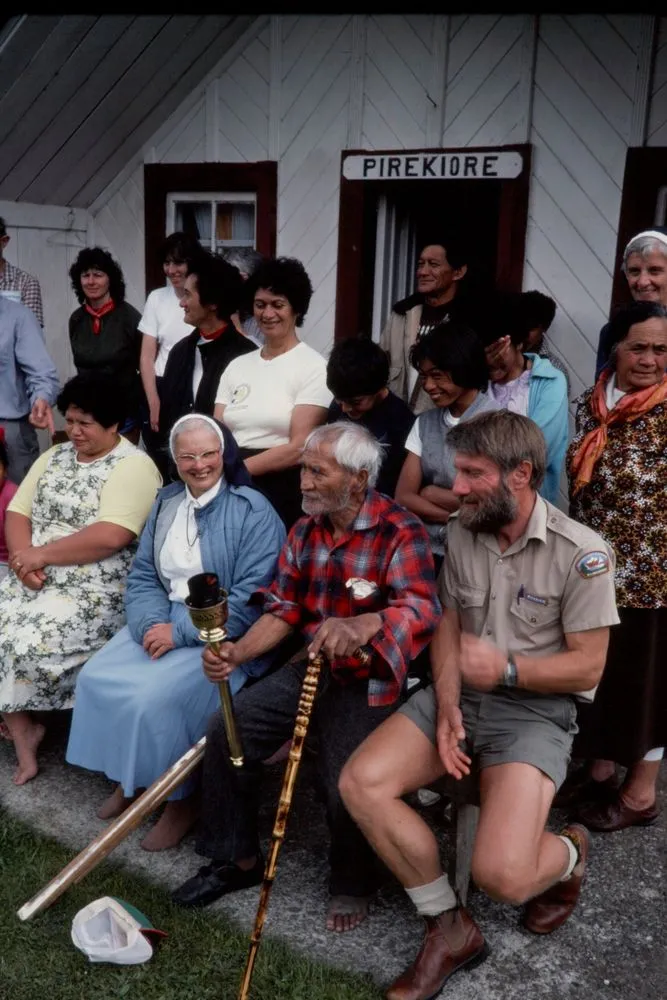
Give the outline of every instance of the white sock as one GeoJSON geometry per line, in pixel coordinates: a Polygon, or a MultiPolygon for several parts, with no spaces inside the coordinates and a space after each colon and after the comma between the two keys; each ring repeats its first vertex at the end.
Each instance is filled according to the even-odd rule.
{"type": "Polygon", "coordinates": [[[658,747],[650,750],[647,753],[643,758],[643,760],[651,762],[655,762],[663,760],[665,747],[658,747]]]}
{"type": "Polygon", "coordinates": [[[421,916],[436,916],[445,911],[458,906],[458,900],[446,876],[442,875],[434,881],[425,885],[405,890],[421,916]]]}
{"type": "Polygon", "coordinates": [[[567,846],[569,854],[569,862],[566,870],[559,881],[564,881],[570,878],[571,875],[579,860],[579,854],[576,846],[572,840],[568,837],[563,835],[558,835],[562,842],[567,846]]]}

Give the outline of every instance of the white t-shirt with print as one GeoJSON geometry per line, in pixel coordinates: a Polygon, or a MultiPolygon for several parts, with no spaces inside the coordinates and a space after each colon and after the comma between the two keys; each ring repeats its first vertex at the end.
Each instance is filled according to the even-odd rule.
{"type": "Polygon", "coordinates": [[[297,346],[277,357],[267,360],[263,358],[261,350],[250,352],[231,361],[221,376],[215,403],[225,405],[224,420],[241,448],[263,449],[288,444],[291,418],[294,407],[301,404],[316,405],[327,409],[333,398],[326,385],[326,362],[323,356],[305,343],[299,342],[297,346]]]}
{"type": "Polygon", "coordinates": [[[148,296],[138,328],[141,332],[158,340],[158,350],[155,362],[155,376],[163,376],[169,352],[174,345],[193,331],[194,327],[184,322],[184,311],[173,287],[170,282],[167,286],[152,291],[148,296]]]}

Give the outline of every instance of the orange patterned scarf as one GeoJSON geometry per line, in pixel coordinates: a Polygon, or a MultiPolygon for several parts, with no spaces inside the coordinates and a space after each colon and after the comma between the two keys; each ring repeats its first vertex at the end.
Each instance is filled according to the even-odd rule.
{"type": "Polygon", "coordinates": [[[570,472],[574,480],[573,495],[590,482],[595,465],[606,447],[608,436],[607,429],[611,426],[636,420],[667,399],[667,375],[658,383],[643,390],[629,392],[620,399],[612,409],[608,410],[606,399],[606,386],[613,373],[612,369],[606,367],[601,373],[595,385],[589,402],[591,413],[598,423],[597,427],[585,435],[571,461],[570,472]]]}

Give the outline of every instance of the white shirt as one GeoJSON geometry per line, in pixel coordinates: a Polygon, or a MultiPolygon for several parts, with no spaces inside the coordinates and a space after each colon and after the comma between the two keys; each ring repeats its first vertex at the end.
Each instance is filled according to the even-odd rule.
{"type": "Polygon", "coordinates": [[[170,282],[167,286],[152,291],[148,296],[138,328],[141,332],[158,340],[158,350],[155,361],[155,376],[163,376],[169,352],[174,345],[193,331],[194,327],[184,322],[184,313],[177,295],[170,282]]]}
{"type": "Polygon", "coordinates": [[[328,408],[333,398],[326,385],[326,362],[323,356],[301,341],[294,348],[272,359],[264,359],[260,350],[243,355],[231,361],[221,376],[215,402],[225,406],[224,423],[230,428],[240,448],[264,449],[288,443],[291,418],[295,406],[305,404],[328,408]]]}
{"type": "Polygon", "coordinates": [[[222,485],[222,477],[216,484],[198,498],[193,497],[186,485],[185,496],[178,507],[173,521],[168,531],[159,556],[161,574],[170,581],[169,597],[171,601],[183,603],[189,592],[187,582],[190,577],[205,571],[201,559],[201,552],[197,522],[195,518],[195,509],[204,507],[217,496],[222,485]]]}
{"type": "Polygon", "coordinates": [[[605,390],[605,397],[607,408],[610,411],[627,392],[617,389],[616,376],[615,372],[607,382],[605,390]]]}
{"type": "Polygon", "coordinates": [[[527,368],[516,378],[504,384],[489,381],[489,395],[496,400],[500,408],[504,408],[511,412],[526,416],[528,415],[528,408],[531,372],[527,368]]]}
{"type": "MultiPolygon", "coordinates": [[[[420,421],[419,416],[414,422],[406,440],[405,445],[406,450],[409,451],[419,457],[421,457],[423,448],[420,430],[420,421]]],[[[442,420],[447,430],[459,424],[461,417],[457,417],[453,416],[447,407],[442,413],[442,420]]]]}

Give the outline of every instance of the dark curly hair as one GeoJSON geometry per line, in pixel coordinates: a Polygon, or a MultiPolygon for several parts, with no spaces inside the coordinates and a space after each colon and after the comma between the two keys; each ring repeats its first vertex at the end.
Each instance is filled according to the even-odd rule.
{"type": "Polygon", "coordinates": [[[127,416],[127,404],[123,393],[119,393],[117,379],[106,373],[90,371],[77,375],[66,382],[57,399],[56,404],[63,417],[70,406],[74,406],[93,417],[97,422],[107,429],[115,424],[121,425],[127,416]]]}
{"type": "Polygon", "coordinates": [[[244,282],[236,268],[220,257],[203,250],[190,265],[190,274],[195,276],[200,303],[205,306],[215,306],[217,318],[229,322],[232,315],[239,310],[243,293],[244,282]]]}
{"type": "Polygon", "coordinates": [[[336,399],[353,399],[359,396],[374,395],[386,387],[389,380],[389,362],[386,354],[379,345],[368,338],[348,338],[337,342],[332,348],[327,364],[327,386],[336,399]]]}
{"type": "Polygon", "coordinates": [[[617,348],[618,344],[624,340],[628,335],[632,326],[643,323],[650,319],[657,318],[667,320],[667,309],[662,305],[656,302],[636,301],[618,311],[610,320],[609,343],[611,349],[617,348]]]}
{"type": "Polygon", "coordinates": [[[417,340],[410,350],[409,359],[412,366],[418,370],[421,363],[426,360],[430,361],[437,369],[449,375],[453,383],[461,388],[485,390],[488,384],[488,370],[484,348],[480,339],[475,331],[461,323],[451,321],[437,326],[417,340]]]}
{"type": "Polygon", "coordinates": [[[302,326],[313,292],[311,281],[301,261],[295,258],[280,257],[264,260],[248,279],[245,286],[244,297],[251,303],[258,289],[265,289],[287,299],[296,316],[296,326],[302,326]]]}
{"type": "Polygon", "coordinates": [[[86,300],[81,284],[81,275],[88,270],[99,270],[105,273],[109,278],[109,293],[116,305],[125,301],[125,284],[121,268],[109,252],[97,246],[85,248],[81,250],[69,271],[72,287],[80,304],[84,304],[86,300]]]}

